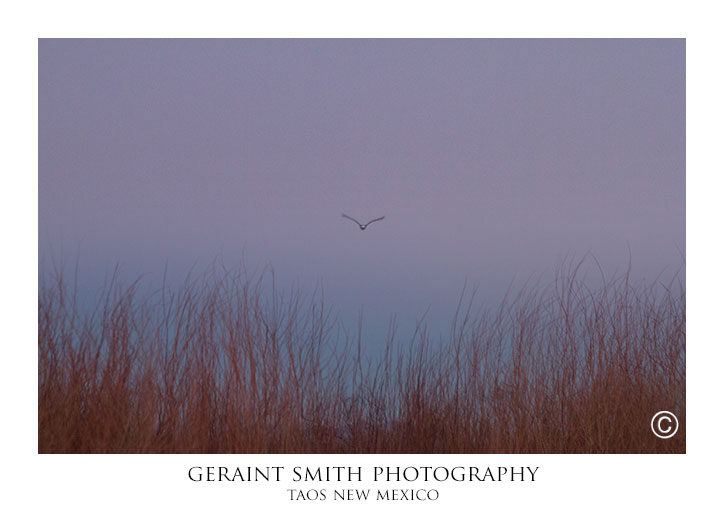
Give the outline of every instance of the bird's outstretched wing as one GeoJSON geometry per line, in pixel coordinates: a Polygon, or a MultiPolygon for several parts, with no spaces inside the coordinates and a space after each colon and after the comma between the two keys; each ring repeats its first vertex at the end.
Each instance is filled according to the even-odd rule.
{"type": "Polygon", "coordinates": [[[342,214],[342,217],[346,218],[355,222],[360,226],[364,226],[362,224],[355,219],[345,214],[342,214]]]}
{"type": "Polygon", "coordinates": [[[377,218],[370,221],[363,226],[367,226],[374,222],[376,222],[384,219],[386,217],[384,216],[377,218]]]}

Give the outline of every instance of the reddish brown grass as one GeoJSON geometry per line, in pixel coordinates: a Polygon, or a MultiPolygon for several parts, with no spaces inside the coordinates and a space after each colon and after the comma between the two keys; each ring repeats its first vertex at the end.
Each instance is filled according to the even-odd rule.
{"type": "Polygon", "coordinates": [[[306,301],[297,291],[285,296],[268,288],[269,272],[251,280],[241,273],[213,270],[172,293],[165,287],[155,294],[141,296],[138,282],[125,288],[113,281],[94,311],[84,313],[62,275],[42,279],[39,294],[38,446],[41,453],[684,453],[686,445],[685,370],[685,294],[681,285],[633,286],[627,275],[593,288],[578,275],[578,266],[561,270],[550,287],[526,289],[491,312],[474,311],[474,295],[460,301],[449,338],[437,345],[421,327],[406,346],[395,344],[395,321],[379,361],[366,359],[359,338],[342,337],[319,295],[306,301]],[[657,439],[650,430],[651,415],[666,408],[679,416],[680,430],[672,439],[657,439]]]}

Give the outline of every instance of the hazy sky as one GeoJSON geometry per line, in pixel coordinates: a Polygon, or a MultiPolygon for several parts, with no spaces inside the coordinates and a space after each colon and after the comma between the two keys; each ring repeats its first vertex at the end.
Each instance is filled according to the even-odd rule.
{"type": "Polygon", "coordinates": [[[161,270],[165,263],[181,271],[219,256],[232,263],[243,257],[251,269],[270,261],[284,282],[323,283],[329,303],[346,318],[363,306],[366,321],[379,329],[392,311],[406,324],[429,307],[432,319],[449,319],[465,280],[478,285],[484,297],[498,298],[507,284],[543,272],[549,275],[563,258],[593,252],[607,271],[624,270],[630,254],[635,272],[648,278],[679,267],[685,246],[685,40],[41,40],[39,44],[39,243],[41,255],[81,256],[82,273],[92,282],[118,262],[131,275],[161,270]],[[340,213],[366,220],[383,215],[387,218],[362,232],[340,213]]]}

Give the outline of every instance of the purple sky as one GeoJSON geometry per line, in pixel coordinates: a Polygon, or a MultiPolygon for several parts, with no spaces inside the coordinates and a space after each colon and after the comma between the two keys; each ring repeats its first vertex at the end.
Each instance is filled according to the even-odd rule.
{"type": "Polygon", "coordinates": [[[685,40],[41,40],[39,44],[39,241],[41,260],[49,251],[73,260],[78,253],[86,275],[93,280],[119,262],[131,275],[161,269],[165,262],[182,272],[220,256],[232,263],[243,257],[251,269],[270,261],[284,282],[323,283],[329,303],[346,318],[363,306],[367,320],[379,329],[393,311],[406,323],[431,306],[432,319],[449,320],[465,280],[478,285],[485,298],[499,299],[506,285],[543,272],[548,279],[563,258],[593,252],[608,272],[625,269],[630,251],[634,272],[647,278],[678,269],[685,246],[685,40]],[[341,212],[366,220],[383,215],[387,218],[361,233],[341,212]]]}

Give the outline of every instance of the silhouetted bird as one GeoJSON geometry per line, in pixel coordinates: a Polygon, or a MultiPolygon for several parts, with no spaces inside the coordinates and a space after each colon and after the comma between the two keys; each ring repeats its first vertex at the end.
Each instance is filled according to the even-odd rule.
{"type": "Polygon", "coordinates": [[[365,224],[361,224],[360,222],[353,218],[345,214],[342,214],[342,217],[349,219],[353,221],[357,224],[358,224],[361,230],[365,230],[371,223],[382,220],[386,217],[384,216],[371,220],[365,224]]]}

